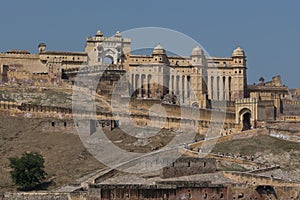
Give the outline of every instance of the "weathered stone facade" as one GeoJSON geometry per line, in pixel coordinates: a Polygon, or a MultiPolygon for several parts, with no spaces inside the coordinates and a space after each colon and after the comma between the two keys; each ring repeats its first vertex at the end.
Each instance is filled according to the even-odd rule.
{"type": "Polygon", "coordinates": [[[235,112],[236,123],[247,129],[254,127],[257,121],[274,120],[282,118],[283,113],[282,98],[287,92],[287,88],[281,84],[280,76],[275,77],[269,82],[265,82],[261,79],[258,85],[247,85],[247,77],[246,54],[242,48],[237,47],[229,58],[208,57],[199,46],[192,49],[190,56],[170,56],[161,45],[155,47],[151,55],[135,55],[130,52],[131,39],[122,37],[119,31],[112,37],[105,37],[100,30],[94,37],[88,37],[86,41],[85,52],[69,52],[47,51],[44,42],[38,45],[38,54],[31,54],[27,51],[13,50],[0,54],[0,81],[12,84],[25,84],[39,86],[52,86],[65,87],[69,84],[74,84],[74,78],[77,74],[87,76],[92,80],[100,80],[97,90],[98,94],[111,98],[111,94],[122,76],[126,76],[125,84],[120,88],[120,95],[140,99],[162,99],[167,103],[195,107],[203,109],[216,109],[235,112]]]}

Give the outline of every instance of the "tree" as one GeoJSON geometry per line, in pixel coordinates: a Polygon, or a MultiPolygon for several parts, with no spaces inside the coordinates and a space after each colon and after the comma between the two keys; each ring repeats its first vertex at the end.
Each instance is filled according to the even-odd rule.
{"type": "Polygon", "coordinates": [[[9,158],[10,162],[10,168],[11,166],[12,170],[10,173],[12,178],[16,185],[17,185],[28,188],[34,187],[45,179],[46,173],[44,169],[44,159],[41,154],[35,153],[23,153],[21,157],[20,158],[14,157],[9,158]]]}

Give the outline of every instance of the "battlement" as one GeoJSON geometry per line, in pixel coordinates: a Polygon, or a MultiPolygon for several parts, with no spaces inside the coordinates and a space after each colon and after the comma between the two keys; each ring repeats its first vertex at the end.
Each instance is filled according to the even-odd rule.
{"type": "Polygon", "coordinates": [[[169,166],[163,168],[161,174],[159,175],[163,178],[167,178],[185,176],[197,174],[206,173],[211,173],[216,171],[216,160],[211,158],[197,158],[185,157],[181,157],[174,162],[169,166]]]}
{"type": "Polygon", "coordinates": [[[283,116],[283,120],[287,122],[299,122],[300,120],[300,116],[283,116]]]}
{"type": "Polygon", "coordinates": [[[30,52],[26,50],[10,50],[6,52],[9,54],[30,54],[30,52]]]}
{"type": "Polygon", "coordinates": [[[8,51],[9,52],[4,52],[0,53],[0,58],[11,58],[26,59],[39,59],[39,56],[36,54],[32,54],[28,53],[30,52],[26,53],[22,51],[26,51],[24,50],[20,51],[15,51],[12,53],[8,51]]]}
{"type": "Polygon", "coordinates": [[[131,43],[131,39],[130,38],[114,37],[100,37],[94,36],[96,37],[87,37],[86,41],[89,42],[118,42],[127,43],[131,43]]]}
{"type": "Polygon", "coordinates": [[[234,102],[237,104],[247,104],[252,103],[250,104],[257,103],[258,102],[256,98],[245,98],[241,99],[238,99],[234,102]]]}
{"type": "Polygon", "coordinates": [[[300,105],[300,100],[295,100],[283,99],[282,102],[283,104],[290,105],[300,105]]]}

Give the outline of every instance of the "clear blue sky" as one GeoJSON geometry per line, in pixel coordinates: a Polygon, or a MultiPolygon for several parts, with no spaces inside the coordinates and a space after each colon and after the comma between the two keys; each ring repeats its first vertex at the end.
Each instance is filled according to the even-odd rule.
{"type": "Polygon", "coordinates": [[[83,51],[86,37],[94,35],[97,29],[101,29],[105,35],[112,35],[118,30],[123,31],[134,28],[152,26],[170,28],[184,33],[198,41],[213,56],[230,56],[233,49],[238,45],[245,49],[248,59],[248,83],[257,82],[258,78],[262,76],[267,80],[276,75],[280,74],[284,83],[292,88],[300,87],[299,81],[300,27],[300,1],[292,0],[281,1],[277,0],[268,1],[254,0],[249,1],[229,0],[224,1],[208,0],[191,0],[187,1],[155,0],[148,1],[142,0],[81,1],[60,1],[56,0],[48,1],[29,0],[25,1],[10,0],[1,2],[0,11],[1,29],[0,36],[0,51],[6,51],[10,49],[26,49],[33,53],[37,53],[37,45],[41,42],[47,43],[47,49],[52,50],[83,51]]]}

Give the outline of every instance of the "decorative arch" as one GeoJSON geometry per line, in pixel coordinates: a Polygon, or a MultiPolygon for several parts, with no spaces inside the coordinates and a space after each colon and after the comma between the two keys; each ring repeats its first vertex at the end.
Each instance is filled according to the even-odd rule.
{"type": "Polygon", "coordinates": [[[114,48],[107,48],[100,45],[97,47],[98,57],[98,62],[100,62],[104,64],[116,64],[118,61],[118,52],[117,52],[118,50],[114,48]]]}
{"type": "Polygon", "coordinates": [[[103,64],[114,64],[114,60],[112,56],[110,55],[106,55],[103,59],[103,64]]]}

